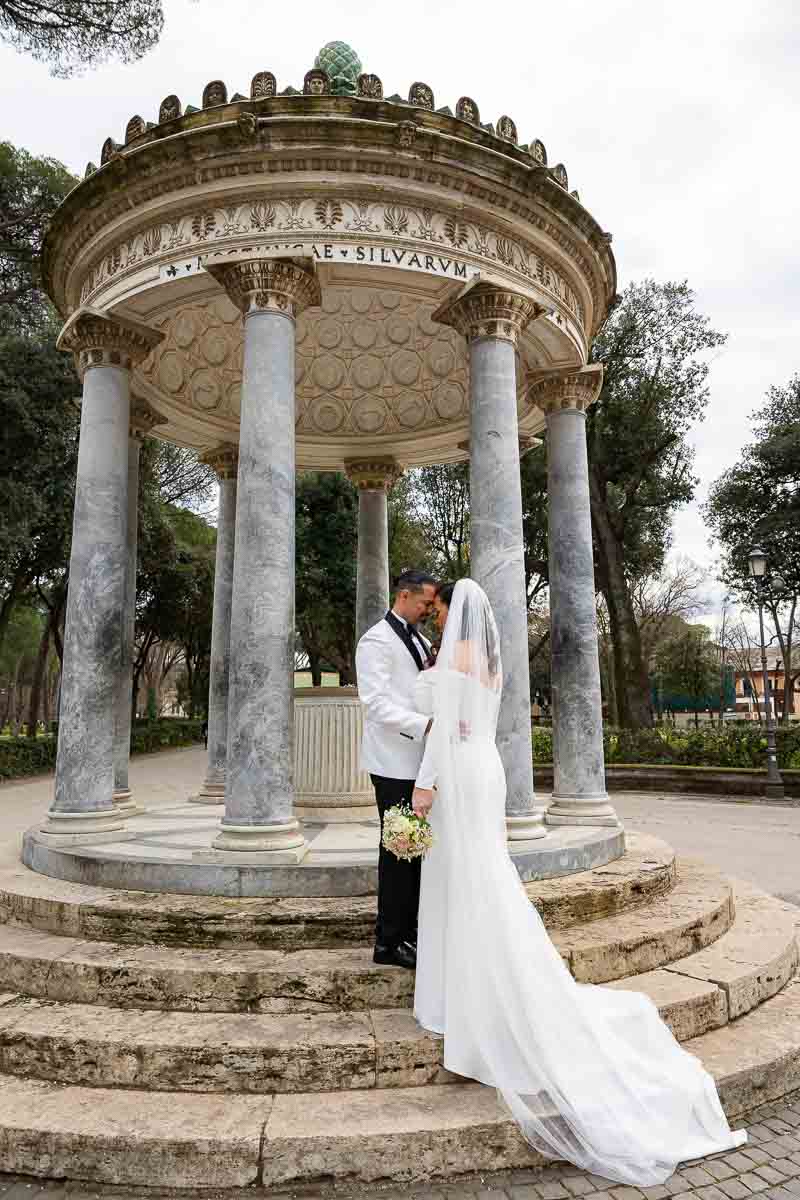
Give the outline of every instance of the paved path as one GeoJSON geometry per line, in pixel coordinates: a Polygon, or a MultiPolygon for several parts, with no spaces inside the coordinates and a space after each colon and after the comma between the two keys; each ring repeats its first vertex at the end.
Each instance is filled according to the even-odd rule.
{"type": "MultiPolygon", "coordinates": [[[[271,1193],[276,1200],[289,1200],[294,1197],[356,1200],[570,1200],[744,1200],[755,1194],[768,1200],[800,1200],[800,1092],[782,1104],[763,1108],[736,1125],[748,1127],[749,1143],[738,1151],[684,1166],[665,1186],[642,1190],[618,1186],[566,1166],[465,1179],[432,1187],[304,1188],[299,1192],[271,1193]]],[[[681,853],[700,856],[724,870],[800,904],[800,808],[639,793],[616,793],[613,800],[627,827],[663,838],[681,853]]],[[[134,758],[130,767],[133,790],[146,788],[150,804],[172,804],[183,799],[202,782],[206,756],[202,749],[193,748],[134,758]]],[[[44,813],[50,801],[52,779],[43,778],[0,787],[0,863],[15,860],[22,831],[44,813]]],[[[32,1200],[38,1196],[62,1200],[102,1200],[146,1195],[154,1200],[171,1195],[76,1184],[44,1183],[26,1178],[0,1175],[0,1196],[5,1200],[32,1200]]],[[[232,1193],[207,1193],[209,1200],[232,1193]]],[[[258,1195],[251,1188],[240,1197],[258,1195]]]]}

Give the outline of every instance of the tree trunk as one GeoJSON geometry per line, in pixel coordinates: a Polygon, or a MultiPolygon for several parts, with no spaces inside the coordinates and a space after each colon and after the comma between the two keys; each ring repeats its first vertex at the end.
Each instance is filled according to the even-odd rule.
{"type": "Polygon", "coordinates": [[[29,738],[35,739],[36,735],[42,698],[42,694],[50,647],[50,620],[49,613],[41,637],[33,672],[27,721],[27,734],[29,738]]]}
{"type": "Polygon", "coordinates": [[[17,735],[17,700],[19,669],[19,662],[16,662],[13,675],[9,683],[8,694],[8,708],[7,723],[13,736],[17,735]]]}
{"type": "Polygon", "coordinates": [[[322,687],[322,671],[321,660],[319,655],[308,653],[309,666],[312,678],[312,687],[322,687]]]}
{"type": "Polygon", "coordinates": [[[8,592],[0,606],[0,649],[1,649],[15,606],[33,578],[29,573],[18,573],[11,581],[8,592]]]}
{"type": "Polygon", "coordinates": [[[623,565],[620,546],[610,522],[604,499],[593,473],[590,468],[591,516],[598,556],[599,580],[608,611],[614,662],[615,686],[619,725],[626,728],[643,728],[653,726],[653,714],[648,673],[643,655],[640,635],[623,565]]]}

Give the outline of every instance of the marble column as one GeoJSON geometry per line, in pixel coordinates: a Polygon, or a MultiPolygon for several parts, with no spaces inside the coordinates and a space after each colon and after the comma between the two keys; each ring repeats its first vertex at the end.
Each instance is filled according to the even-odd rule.
{"type": "Polygon", "coordinates": [[[115,712],[120,673],[126,573],[130,406],[130,374],[132,367],[146,357],[163,336],[150,328],[90,309],[81,309],[69,319],[59,338],[59,349],[74,353],[83,384],[81,422],[65,632],[55,790],[54,800],[40,837],[54,841],[118,838],[125,827],[123,817],[113,805],[115,712]]]}
{"type": "Polygon", "coordinates": [[[617,826],[619,821],[605,791],[602,708],[599,665],[585,410],[598,397],[602,383],[603,366],[593,365],[582,369],[548,374],[532,381],[527,398],[547,416],[548,518],[554,778],[553,799],[546,815],[546,824],[617,826]]]}
{"type": "Polygon", "coordinates": [[[225,810],[221,830],[213,845],[219,851],[257,853],[264,862],[298,862],[307,851],[303,835],[293,812],[293,695],[295,520],[295,320],[299,310],[320,304],[319,286],[312,269],[290,260],[267,259],[209,264],[208,269],[244,314],[244,344],[231,627],[225,810]]]}
{"type": "Polygon", "coordinates": [[[143,807],[133,799],[129,784],[129,769],[132,709],[138,533],[139,460],[142,442],[156,425],[166,422],[144,399],[131,397],[129,423],[126,535],[125,598],[123,612],[121,659],[116,698],[114,746],[114,779],[113,800],[116,808],[126,816],[145,811],[143,807]]]}
{"type": "Polygon", "coordinates": [[[225,792],[228,723],[231,607],[233,584],[238,458],[238,447],[226,443],[205,454],[202,459],[214,469],[219,479],[219,497],[217,526],[208,709],[208,739],[206,776],[200,792],[190,798],[193,802],[209,804],[224,804],[225,792]]]}
{"type": "Polygon", "coordinates": [[[345,463],[346,473],[359,492],[357,568],[356,643],[366,630],[383,618],[389,606],[388,492],[402,473],[395,459],[390,459],[350,460],[345,463]]]}
{"type": "Polygon", "coordinates": [[[434,319],[454,327],[468,339],[470,355],[470,448],[471,562],[473,578],[485,589],[493,608],[500,635],[503,666],[503,695],[496,740],[507,779],[506,817],[509,840],[528,840],[544,836],[543,809],[536,803],[533,784],[529,658],[520,472],[520,448],[517,411],[516,346],[524,328],[545,311],[527,296],[487,283],[478,283],[454,301],[446,304],[434,313],[434,319]]]}

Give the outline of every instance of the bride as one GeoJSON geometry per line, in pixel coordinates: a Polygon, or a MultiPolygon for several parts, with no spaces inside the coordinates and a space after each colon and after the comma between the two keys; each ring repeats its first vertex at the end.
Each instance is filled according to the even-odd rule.
{"type": "Polygon", "coordinates": [[[730,1130],[712,1079],[698,1060],[682,1049],[645,995],[575,983],[528,898],[507,851],[505,820],[505,775],[494,740],[502,686],[499,639],[489,600],[474,580],[441,586],[434,604],[443,638],[436,666],[419,674],[415,706],[434,718],[413,798],[415,812],[429,812],[436,839],[422,866],[414,1016],[425,1029],[444,1037],[443,1060],[446,1069],[496,1088],[531,1146],[549,1158],[566,1159],[585,1170],[626,1184],[648,1186],[665,1182],[680,1162],[741,1145],[747,1135],[730,1130]]]}

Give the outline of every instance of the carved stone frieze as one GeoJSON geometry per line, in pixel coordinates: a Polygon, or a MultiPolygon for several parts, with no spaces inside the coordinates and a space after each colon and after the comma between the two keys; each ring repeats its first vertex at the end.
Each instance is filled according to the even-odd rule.
{"type": "Polygon", "coordinates": [[[325,95],[329,94],[331,90],[329,77],[326,71],[318,68],[314,68],[307,72],[304,79],[303,93],[307,95],[325,95]]]}
{"type": "Polygon", "coordinates": [[[164,123],[176,119],[182,115],[182,108],[180,100],[177,95],[171,94],[162,101],[159,110],[159,123],[164,123]]]}
{"type": "Polygon", "coordinates": [[[536,407],[546,414],[563,409],[571,409],[583,412],[598,398],[602,387],[603,375],[603,364],[593,364],[577,370],[549,372],[540,376],[529,375],[528,380],[527,398],[528,404],[536,407]]]}
{"type": "Polygon", "coordinates": [[[531,156],[540,166],[547,166],[547,153],[544,143],[538,139],[534,139],[529,146],[531,156]]]}
{"type": "Polygon", "coordinates": [[[294,318],[305,308],[319,305],[321,297],[319,284],[313,271],[287,260],[271,259],[255,259],[209,265],[207,269],[226,291],[233,302],[245,316],[253,310],[273,310],[294,318]]]}
{"type": "Polygon", "coordinates": [[[357,83],[357,91],[359,96],[377,100],[383,99],[383,87],[382,82],[376,74],[362,73],[359,77],[357,83]]]}
{"type": "Polygon", "coordinates": [[[90,308],[82,308],[71,317],[61,331],[57,344],[59,349],[73,354],[77,370],[80,376],[91,366],[106,365],[118,366],[129,370],[143,361],[163,339],[163,334],[143,324],[111,316],[90,308]]]}
{"type": "Polygon", "coordinates": [[[464,96],[459,99],[456,106],[456,117],[462,120],[478,125],[480,124],[479,110],[475,101],[469,97],[464,96]]]}
{"type": "Polygon", "coordinates": [[[354,459],[345,461],[345,471],[351,483],[360,491],[384,491],[388,492],[401,476],[402,469],[396,460],[392,458],[379,459],[354,459]]]}
{"type": "Polygon", "coordinates": [[[145,132],[147,127],[143,118],[139,115],[135,115],[128,121],[125,132],[125,143],[126,145],[141,134],[145,132]]]}
{"type": "Polygon", "coordinates": [[[274,73],[267,71],[261,71],[254,76],[251,83],[250,96],[251,100],[258,100],[275,97],[276,92],[276,79],[274,73]]]}
{"type": "Polygon", "coordinates": [[[245,112],[239,115],[237,119],[237,127],[242,138],[249,141],[255,137],[257,130],[257,119],[253,113],[245,112]]]}
{"type": "Polygon", "coordinates": [[[424,82],[417,81],[412,84],[409,92],[408,103],[412,105],[433,111],[435,107],[434,94],[432,88],[424,82]]]}
{"type": "MultiPolygon", "coordinates": [[[[500,266],[518,276],[521,286],[529,282],[548,294],[584,325],[585,315],[579,297],[563,273],[532,244],[510,234],[448,212],[407,204],[357,199],[347,194],[325,198],[304,197],[256,198],[224,208],[193,209],[155,226],[149,225],[105,253],[88,272],[82,290],[82,303],[89,303],[98,290],[127,270],[136,268],[144,261],[180,247],[179,253],[199,253],[222,237],[250,242],[257,233],[260,242],[290,245],[301,235],[323,242],[339,237],[349,240],[364,234],[379,234],[398,243],[424,242],[449,254],[464,254],[480,265],[500,266]]],[[[409,120],[398,127],[401,132],[407,125],[409,135],[416,134],[416,125],[409,120]]]]}
{"type": "Polygon", "coordinates": [[[202,461],[211,467],[215,472],[220,480],[237,478],[239,453],[238,446],[228,443],[223,443],[204,453],[200,456],[202,461]]]}
{"type": "Polygon", "coordinates": [[[505,115],[499,118],[497,125],[497,133],[499,137],[516,145],[518,141],[517,127],[513,120],[509,117],[505,115]]]}
{"type": "Polygon", "coordinates": [[[130,418],[129,433],[130,437],[141,441],[150,434],[156,426],[166,424],[167,419],[155,410],[146,400],[139,396],[132,395],[130,405],[130,418]]]}
{"type": "Polygon", "coordinates": [[[516,346],[520,335],[530,322],[543,314],[546,310],[529,297],[490,283],[479,283],[454,301],[448,301],[433,312],[433,320],[451,326],[470,341],[482,338],[491,338],[509,341],[516,346]]]}
{"type": "Polygon", "coordinates": [[[224,82],[220,80],[215,80],[208,83],[203,91],[202,100],[202,108],[208,108],[226,104],[228,97],[227,88],[224,82]]]}

